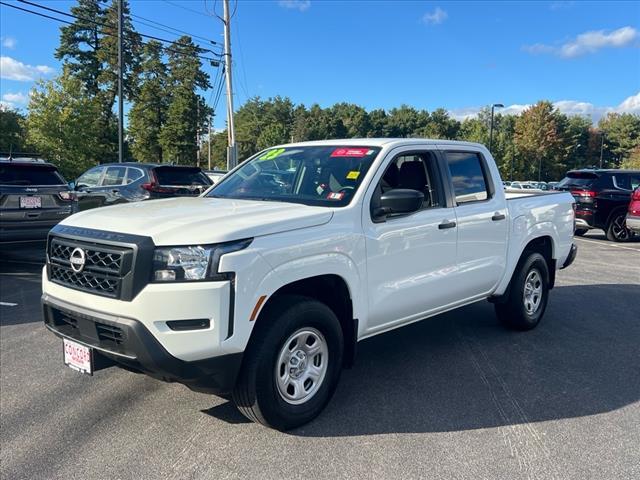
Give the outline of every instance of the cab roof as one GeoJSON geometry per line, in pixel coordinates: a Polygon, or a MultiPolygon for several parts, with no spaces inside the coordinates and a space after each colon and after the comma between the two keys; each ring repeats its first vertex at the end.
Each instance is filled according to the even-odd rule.
{"type": "Polygon", "coordinates": [[[482,144],[470,142],[439,139],[413,138],[351,138],[349,139],[339,139],[321,140],[300,142],[280,145],[276,147],[320,146],[357,146],[380,147],[390,147],[403,146],[433,144],[434,145],[450,145],[476,147],[480,147],[485,148],[482,144]]]}

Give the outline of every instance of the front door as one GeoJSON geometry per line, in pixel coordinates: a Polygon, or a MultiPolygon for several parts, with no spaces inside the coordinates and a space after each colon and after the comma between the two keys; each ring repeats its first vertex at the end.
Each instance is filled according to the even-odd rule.
{"type": "Polygon", "coordinates": [[[426,148],[419,151],[414,147],[409,150],[405,148],[391,152],[383,172],[373,184],[375,188],[368,192],[363,213],[363,222],[366,245],[369,309],[369,316],[366,329],[368,333],[385,330],[400,324],[421,318],[426,313],[442,307],[456,300],[456,290],[452,280],[456,267],[457,228],[454,207],[447,206],[442,186],[442,176],[435,152],[426,148]],[[413,189],[420,191],[426,196],[422,209],[410,215],[386,218],[383,222],[375,223],[371,216],[368,198],[375,202],[375,196],[387,190],[396,188],[413,189]]]}

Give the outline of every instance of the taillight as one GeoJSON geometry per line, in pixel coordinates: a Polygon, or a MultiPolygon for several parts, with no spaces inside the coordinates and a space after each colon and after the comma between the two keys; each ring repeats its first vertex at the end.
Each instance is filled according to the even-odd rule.
{"type": "Polygon", "coordinates": [[[640,215],[640,189],[636,189],[632,195],[632,199],[629,205],[628,209],[628,213],[635,216],[636,215],[640,215]]]}
{"type": "Polygon", "coordinates": [[[161,193],[174,193],[176,189],[164,187],[159,186],[157,183],[153,182],[148,182],[150,183],[145,183],[141,184],[141,188],[142,188],[150,192],[161,193]]]}
{"type": "Polygon", "coordinates": [[[590,191],[584,190],[586,191],[578,190],[572,190],[571,193],[572,195],[577,196],[591,197],[594,198],[598,195],[595,191],[590,191]]]}
{"type": "Polygon", "coordinates": [[[68,191],[62,191],[58,193],[59,198],[64,201],[72,201],[73,199],[73,193],[68,191]]]}

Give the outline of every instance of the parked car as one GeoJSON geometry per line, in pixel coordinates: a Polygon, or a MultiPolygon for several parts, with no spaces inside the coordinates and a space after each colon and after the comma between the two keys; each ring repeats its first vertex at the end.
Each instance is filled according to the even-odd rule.
{"type": "Polygon", "coordinates": [[[636,234],[640,235],[640,187],[637,187],[634,192],[630,201],[626,218],[626,227],[632,231],[636,234]]]}
{"type": "Polygon", "coordinates": [[[440,140],[408,139],[357,139],[298,143],[271,148],[240,164],[203,197],[113,206],[107,216],[99,211],[80,212],[55,228],[49,238],[48,261],[43,277],[43,299],[46,327],[64,340],[64,363],[87,374],[109,361],[169,381],[180,381],[194,389],[230,395],[244,416],[282,431],[307,423],[322,411],[335,390],[342,367],[352,365],[358,341],[482,299],[493,301],[498,318],[507,326],[521,331],[535,328],[543,317],[558,268],[570,266],[578,251],[573,243],[574,201],[569,193],[526,195],[508,199],[501,186],[500,173],[488,149],[478,144],[440,140]]]}
{"type": "Polygon", "coordinates": [[[1,158],[0,163],[0,241],[5,242],[40,240],[46,239],[49,230],[60,221],[72,213],[72,194],[66,182],[55,166],[42,160],[25,158],[19,159],[1,158]]]}
{"type": "Polygon", "coordinates": [[[115,164],[103,164],[90,169],[78,178],[75,183],[75,195],[80,211],[102,206],[146,200],[182,196],[198,196],[214,183],[197,167],[158,164],[124,162],[115,164]]]}
{"type": "Polygon", "coordinates": [[[222,179],[227,172],[223,170],[204,170],[204,172],[214,184],[215,184],[222,179]]]}
{"type": "Polygon", "coordinates": [[[564,179],[556,186],[557,190],[570,191],[576,201],[576,235],[584,235],[589,229],[601,229],[605,231],[607,238],[612,241],[623,242],[632,238],[633,232],[626,227],[625,218],[633,190],[640,185],[640,170],[629,170],[586,169],[569,171],[564,179]]]}

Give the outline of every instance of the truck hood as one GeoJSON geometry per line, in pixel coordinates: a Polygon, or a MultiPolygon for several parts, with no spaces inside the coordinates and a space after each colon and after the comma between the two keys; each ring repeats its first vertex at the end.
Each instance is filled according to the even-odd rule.
{"type": "Polygon", "coordinates": [[[156,245],[176,245],[216,243],[266,235],[325,224],[333,217],[333,211],[328,208],[289,203],[199,197],[195,198],[183,197],[137,202],[99,208],[78,213],[67,218],[60,225],[94,229],[113,232],[150,236],[156,245]]]}

